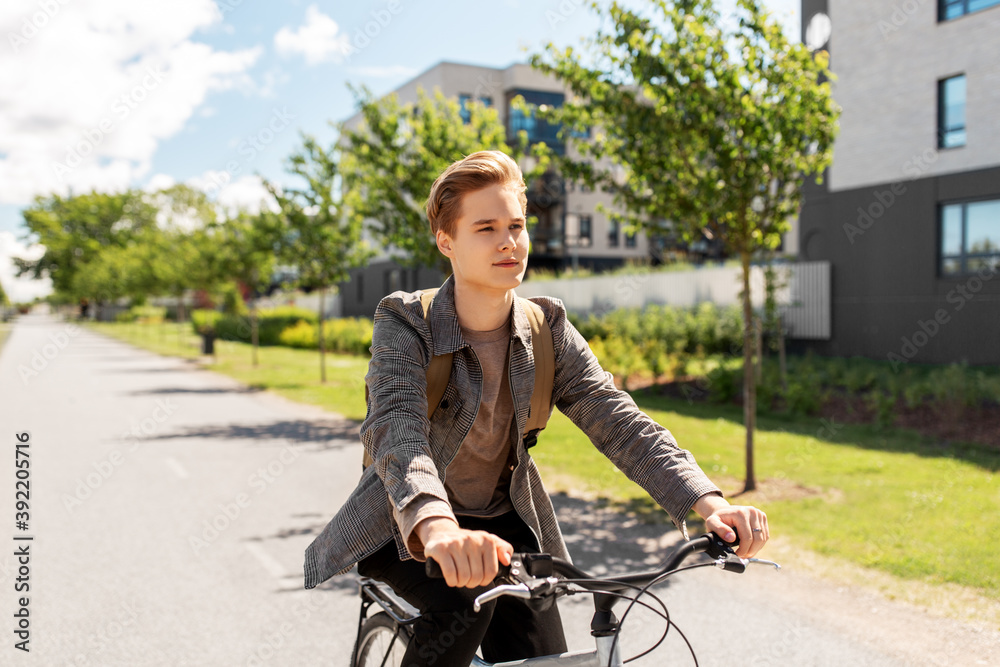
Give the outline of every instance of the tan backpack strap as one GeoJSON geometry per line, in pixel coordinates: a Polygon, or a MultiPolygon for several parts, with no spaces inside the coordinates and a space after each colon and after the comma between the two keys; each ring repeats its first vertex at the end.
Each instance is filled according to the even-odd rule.
{"type": "MultiPolygon", "coordinates": [[[[449,352],[448,354],[432,357],[426,372],[427,388],[427,415],[429,420],[441,400],[449,382],[453,355],[449,352]]],[[[420,295],[425,321],[429,320],[429,311],[431,303],[439,288],[422,290],[420,295]]],[[[363,456],[363,467],[367,468],[373,462],[366,451],[363,456]]],[[[365,391],[367,404],[369,393],[368,387],[366,382],[365,391]]]]}
{"type": "MultiPolygon", "coordinates": [[[[433,415],[445,392],[449,381],[452,367],[453,353],[448,353],[443,355],[433,356],[426,371],[427,399],[427,412],[428,420],[433,415]]],[[[423,309],[425,321],[429,321],[429,312],[432,301],[439,288],[421,290],[421,302],[423,309]]]]}
{"type": "Polygon", "coordinates": [[[550,415],[554,381],[554,347],[550,328],[540,307],[528,299],[519,297],[529,321],[532,335],[532,345],[535,369],[535,383],[532,395],[529,417],[526,427],[526,432],[538,431],[545,428],[550,415]]]}

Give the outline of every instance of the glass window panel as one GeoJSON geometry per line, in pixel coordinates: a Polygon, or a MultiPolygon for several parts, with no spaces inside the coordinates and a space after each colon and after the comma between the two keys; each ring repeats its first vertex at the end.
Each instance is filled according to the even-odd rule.
{"type": "Polygon", "coordinates": [[[966,252],[973,254],[989,252],[1000,252],[1000,201],[991,201],[967,204],[967,231],[966,252]]]}
{"type": "Polygon", "coordinates": [[[970,258],[966,260],[967,269],[966,273],[974,273],[982,271],[984,273],[987,271],[994,270],[1000,263],[1000,256],[992,256],[990,257],[986,257],[970,258]]]}
{"type": "Polygon", "coordinates": [[[942,210],[942,253],[946,255],[956,255],[962,253],[962,204],[945,206],[942,210]]]}
{"type": "Polygon", "coordinates": [[[965,127],[966,77],[962,75],[945,80],[944,84],[945,108],[945,127],[950,128],[965,127]]]}
{"type": "Polygon", "coordinates": [[[943,147],[949,148],[963,146],[966,144],[966,134],[965,130],[954,130],[945,134],[944,138],[943,147]]]}
{"type": "Polygon", "coordinates": [[[469,106],[471,99],[470,95],[461,94],[459,96],[460,116],[465,124],[471,123],[471,110],[469,106]]]}
{"type": "Polygon", "coordinates": [[[965,131],[965,104],[966,84],[965,75],[960,75],[939,82],[939,126],[938,130],[940,147],[946,148],[965,145],[966,140],[965,131]]]}
{"type": "Polygon", "coordinates": [[[942,261],[942,274],[956,274],[961,272],[961,267],[960,260],[956,258],[944,258],[942,261]]]}
{"type": "Polygon", "coordinates": [[[1000,4],[1000,0],[969,0],[968,4],[969,12],[973,12],[1000,4]]]}

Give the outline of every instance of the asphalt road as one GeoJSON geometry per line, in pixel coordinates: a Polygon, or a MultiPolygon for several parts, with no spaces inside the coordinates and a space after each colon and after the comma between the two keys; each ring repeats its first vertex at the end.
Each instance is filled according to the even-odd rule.
{"type": "MultiPolygon", "coordinates": [[[[28,316],[18,321],[0,356],[0,542],[0,571],[1,665],[346,665],[356,629],[358,606],[354,576],[341,577],[308,592],[302,588],[303,550],[349,493],[359,474],[361,451],[354,426],[327,412],[246,388],[185,361],[157,356],[44,316],[28,316]],[[26,530],[15,526],[15,456],[19,433],[27,433],[29,498],[26,530]],[[16,649],[18,614],[27,608],[28,653],[16,649]],[[15,550],[28,548],[26,577],[15,550]]],[[[674,619],[694,645],[701,665],[986,665],[997,633],[945,621],[867,593],[829,586],[789,568],[780,573],[762,567],[737,577],[711,568],[683,574],[661,591],[674,619]]],[[[567,497],[555,499],[570,547],[582,567],[618,571],[656,561],[655,553],[677,537],[567,497]]],[[[589,648],[590,603],[573,597],[561,605],[571,648],[589,648]]],[[[626,656],[642,650],[659,636],[663,625],[647,613],[626,623],[626,656]]],[[[674,633],[658,653],[633,665],[693,664],[680,637],[674,633]]]]}

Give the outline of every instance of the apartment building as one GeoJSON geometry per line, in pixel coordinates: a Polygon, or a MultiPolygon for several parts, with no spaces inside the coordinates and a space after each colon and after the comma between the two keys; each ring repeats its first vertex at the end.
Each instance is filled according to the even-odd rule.
{"type": "Polygon", "coordinates": [[[832,263],[832,338],[809,344],[820,353],[838,356],[861,356],[892,361],[894,369],[910,363],[1000,364],[1000,0],[802,0],[802,32],[806,45],[830,51],[834,96],[843,110],[832,163],[822,185],[807,185],[799,225],[799,250],[801,259],[832,263]]]}
{"type": "MultiPolygon", "coordinates": [[[[528,214],[539,220],[532,232],[532,250],[528,267],[555,269],[578,266],[601,270],[619,266],[629,259],[647,260],[656,252],[644,233],[628,234],[597,209],[598,202],[610,203],[610,196],[581,187],[554,176],[528,184],[528,214]]],[[[562,104],[567,92],[561,84],[524,64],[514,64],[504,69],[449,62],[441,62],[393,91],[402,103],[416,102],[420,88],[430,94],[436,89],[459,102],[463,109],[473,99],[495,108],[510,138],[525,130],[531,142],[542,141],[561,150],[557,128],[536,117],[511,108],[512,100],[520,94],[529,104],[558,106],[562,104]]],[[[381,297],[397,289],[412,290],[440,284],[444,278],[431,269],[403,269],[386,254],[373,260],[368,267],[354,271],[350,282],[341,286],[341,312],[346,316],[370,316],[381,297]]],[[[348,128],[357,127],[361,120],[359,113],[346,121],[348,128]]]]}

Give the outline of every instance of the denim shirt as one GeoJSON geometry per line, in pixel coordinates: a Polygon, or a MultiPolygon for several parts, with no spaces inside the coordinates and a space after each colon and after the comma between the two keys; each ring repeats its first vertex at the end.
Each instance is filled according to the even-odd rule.
{"type": "MultiPolygon", "coordinates": [[[[392,515],[392,506],[401,511],[423,493],[447,502],[444,480],[448,467],[476,419],[482,391],[482,371],[469,344],[461,336],[454,300],[454,278],[449,276],[437,293],[425,321],[419,293],[395,292],[382,299],[375,312],[371,360],[366,378],[369,394],[367,416],[361,427],[361,441],[374,462],[364,471],[354,492],[305,551],[304,578],[307,590],[346,570],[394,539],[401,559],[411,559],[392,515]],[[430,421],[427,417],[426,370],[432,356],[453,352],[453,366],[448,386],[430,421]]],[[[685,517],[700,496],[720,492],[686,450],[680,449],[670,432],[639,410],[630,395],[615,387],[611,374],[603,370],[583,337],[568,320],[562,301],[548,297],[530,298],[541,307],[552,332],[555,361],[553,404],[572,420],[617,468],[648,492],[683,532],[685,517]]],[[[518,514],[535,535],[542,551],[569,560],[569,554],[538,470],[523,441],[534,383],[534,362],[529,321],[519,301],[514,298],[509,357],[509,376],[516,426],[511,435],[517,461],[510,483],[511,500],[518,514]]],[[[544,430],[536,445],[544,447],[544,430]]]]}

